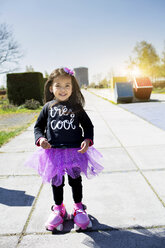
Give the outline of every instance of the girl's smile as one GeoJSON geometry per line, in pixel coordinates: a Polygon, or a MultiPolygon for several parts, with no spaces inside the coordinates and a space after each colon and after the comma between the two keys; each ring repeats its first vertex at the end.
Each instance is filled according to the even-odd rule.
{"type": "Polygon", "coordinates": [[[55,79],[53,82],[52,86],[50,86],[50,92],[52,92],[57,100],[60,101],[64,101],[68,100],[72,93],[72,85],[71,78],[69,77],[61,77],[63,76],[60,77],[55,79]]]}

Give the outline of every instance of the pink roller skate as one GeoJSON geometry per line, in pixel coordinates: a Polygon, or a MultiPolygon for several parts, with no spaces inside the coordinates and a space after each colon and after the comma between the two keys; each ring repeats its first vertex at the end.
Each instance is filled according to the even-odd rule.
{"type": "Polygon", "coordinates": [[[63,229],[63,225],[64,219],[67,219],[68,217],[68,215],[65,208],[64,204],[63,203],[60,205],[56,205],[52,206],[51,211],[52,209],[52,212],[49,217],[46,223],[45,224],[45,228],[50,231],[53,231],[55,229],[58,231],[62,231],[63,229]]]}
{"type": "Polygon", "coordinates": [[[86,206],[81,203],[75,203],[74,206],[73,214],[71,215],[71,218],[75,219],[74,220],[74,228],[76,231],[81,230],[79,229],[85,230],[92,227],[92,223],[89,218],[88,215],[85,210],[86,208],[86,206]]]}

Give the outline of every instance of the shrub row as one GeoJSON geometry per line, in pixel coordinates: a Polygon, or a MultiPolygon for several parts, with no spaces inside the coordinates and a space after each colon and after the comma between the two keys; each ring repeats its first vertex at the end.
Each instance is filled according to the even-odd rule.
{"type": "Polygon", "coordinates": [[[6,95],[6,90],[0,90],[0,95],[6,95]]]}
{"type": "Polygon", "coordinates": [[[165,81],[155,81],[157,82],[152,82],[154,88],[165,88],[165,81]]]}
{"type": "Polygon", "coordinates": [[[43,77],[42,73],[38,72],[27,72],[23,73],[15,73],[7,74],[7,91],[9,102],[15,105],[19,105],[24,104],[26,100],[34,99],[40,102],[40,104],[43,104],[43,100],[44,86],[46,79],[44,78],[43,77]]]}

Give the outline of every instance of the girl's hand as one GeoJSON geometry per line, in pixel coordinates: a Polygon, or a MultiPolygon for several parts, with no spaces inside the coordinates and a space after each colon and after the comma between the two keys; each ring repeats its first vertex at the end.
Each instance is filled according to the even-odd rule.
{"type": "Polygon", "coordinates": [[[48,142],[46,138],[41,138],[39,142],[41,147],[44,149],[50,149],[51,147],[51,146],[48,142]]]}
{"type": "Polygon", "coordinates": [[[90,141],[91,140],[85,139],[81,144],[81,149],[77,151],[79,152],[82,153],[85,153],[88,149],[90,141]]]}

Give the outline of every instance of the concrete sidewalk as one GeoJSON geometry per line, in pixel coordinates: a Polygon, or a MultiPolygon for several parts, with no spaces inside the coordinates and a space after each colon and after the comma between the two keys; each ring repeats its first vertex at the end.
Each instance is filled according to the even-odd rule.
{"type": "MultiPolygon", "coordinates": [[[[139,102],[135,100],[131,103],[122,103],[118,104],[118,106],[123,108],[136,115],[147,121],[152,124],[157,126],[165,131],[165,94],[151,94],[149,101],[140,101],[139,99],[139,102]]],[[[116,100],[114,96],[114,92],[110,89],[90,89],[90,92],[94,92],[93,93],[113,102],[117,101],[116,100]]]]}
{"type": "MultiPolygon", "coordinates": [[[[73,222],[69,221],[64,224],[64,232],[60,234],[52,233],[45,230],[44,224],[50,212],[50,208],[53,203],[51,188],[49,184],[43,185],[41,180],[33,170],[24,167],[24,161],[37,149],[34,145],[33,132],[33,125],[22,134],[18,136],[0,149],[0,221],[0,247],[6,248],[21,247],[36,247],[51,248],[55,247],[66,248],[74,247],[121,248],[147,248],[151,247],[158,248],[165,248],[165,195],[164,191],[165,185],[165,131],[155,126],[135,115],[92,94],[87,91],[83,91],[86,101],[86,109],[95,126],[95,147],[100,150],[104,157],[103,165],[105,169],[99,177],[89,180],[84,177],[83,181],[84,189],[84,198],[83,202],[88,206],[88,212],[93,224],[92,231],[77,233],[73,230],[73,222]]],[[[71,212],[73,203],[71,194],[71,190],[66,179],[65,194],[65,203],[68,211],[71,212]]]]}

